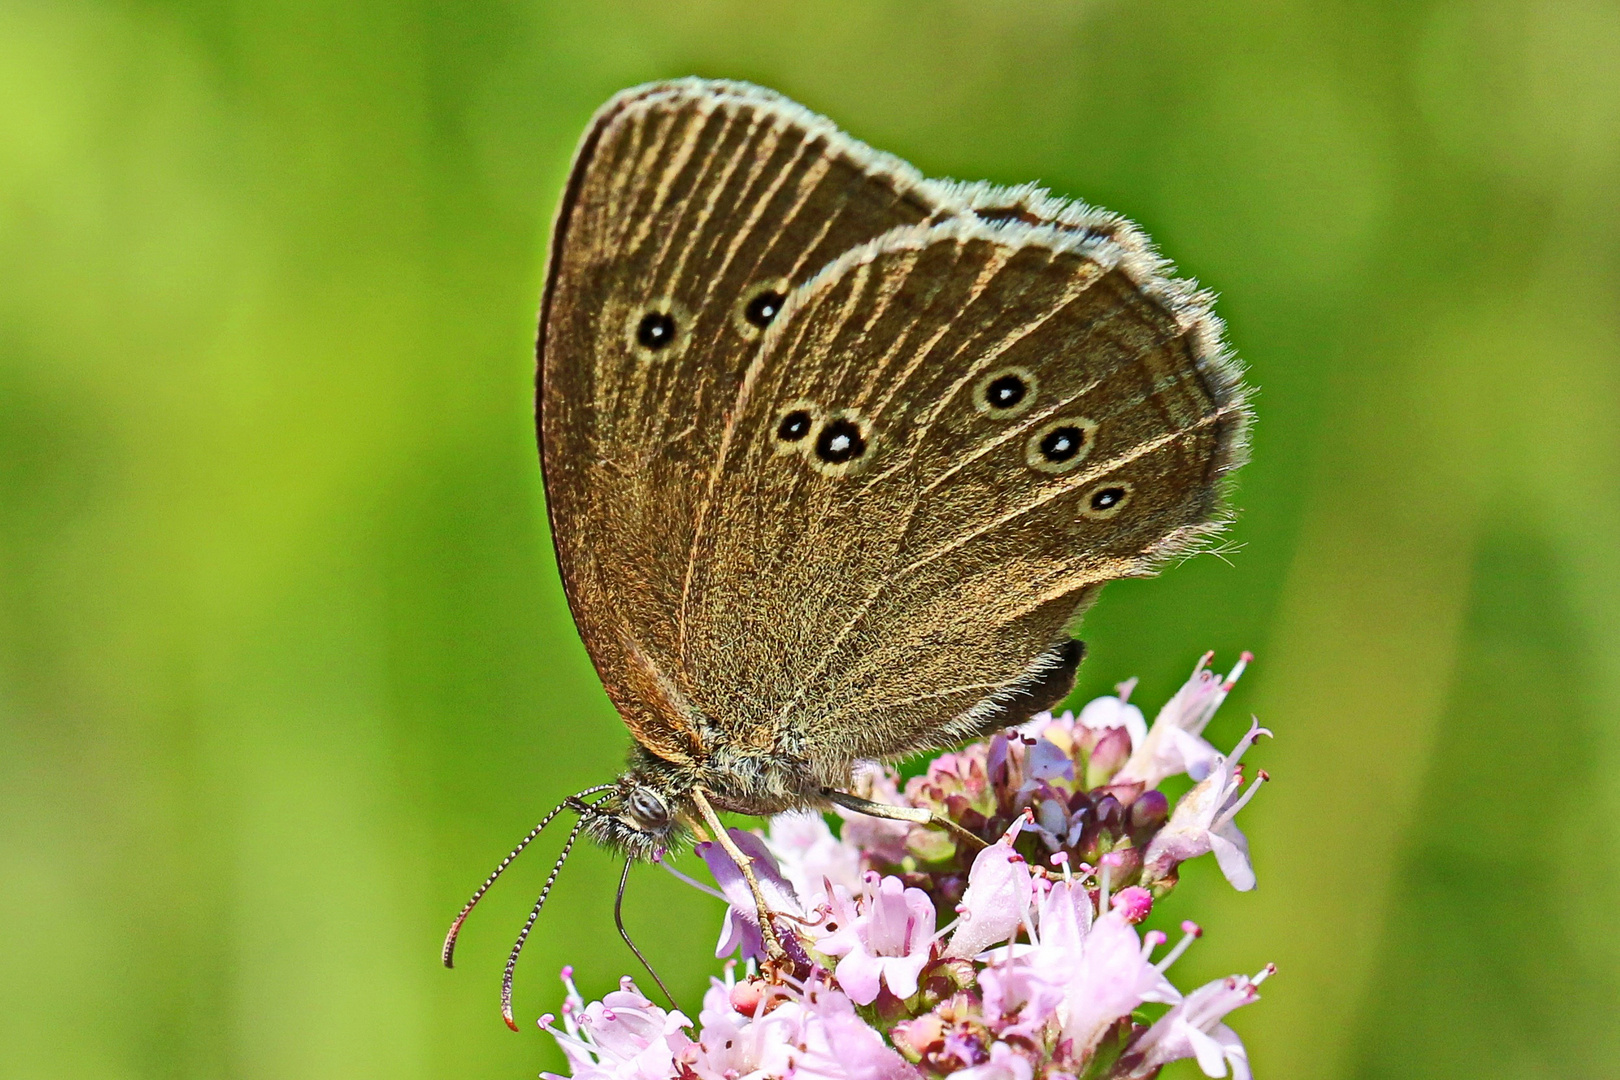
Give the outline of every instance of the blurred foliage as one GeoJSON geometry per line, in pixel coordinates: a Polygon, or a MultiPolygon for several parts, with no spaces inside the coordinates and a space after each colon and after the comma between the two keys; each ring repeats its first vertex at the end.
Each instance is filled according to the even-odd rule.
{"type": "MultiPolygon", "coordinates": [[[[1239,897],[1206,866],[1165,907],[1211,931],[1178,970],[1179,983],[1279,962],[1264,1003],[1235,1017],[1262,1077],[1611,1076],[1620,1045],[1620,873],[1620,199],[1620,7],[1594,0],[833,2],[445,0],[5,0],[0,5],[0,892],[0,1074],[9,1077],[521,1077],[561,1062],[545,1038],[507,1034],[495,1014],[500,963],[550,857],[521,864],[471,924],[454,974],[436,963],[443,924],[489,866],[558,796],[611,775],[626,741],[572,630],[551,560],[531,432],[532,328],[548,219],[577,134],[596,105],[625,84],[690,73],[751,79],[780,89],[932,174],[1044,183],[1135,217],[1221,304],[1262,396],[1230,550],[1111,590],[1086,623],[1085,695],[1139,672],[1144,702],[1159,703],[1205,647],[1260,654],[1213,734],[1228,743],[1253,710],[1279,734],[1255,756],[1277,779],[1246,813],[1262,887],[1239,897]]],[[[569,866],[518,975],[521,1014],[556,1006],[564,961],[598,994],[633,963],[612,935],[610,861],[586,851],[569,866]]],[[[713,968],[714,902],[646,870],[633,879],[627,914],[689,1002],[713,968]]]]}

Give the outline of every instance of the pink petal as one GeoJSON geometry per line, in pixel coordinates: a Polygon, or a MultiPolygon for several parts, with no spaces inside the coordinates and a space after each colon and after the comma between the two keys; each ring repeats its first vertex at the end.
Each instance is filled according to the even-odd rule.
{"type": "Polygon", "coordinates": [[[883,980],[894,995],[902,999],[908,998],[918,991],[920,971],[928,964],[929,957],[926,951],[915,955],[882,960],[883,980]]]}
{"type": "Polygon", "coordinates": [[[971,957],[1012,937],[1023,923],[1030,906],[1033,890],[1029,867],[1004,840],[978,853],[970,870],[969,884],[962,901],[965,910],[960,924],[952,936],[946,955],[956,957],[971,957]]]}
{"type": "Polygon", "coordinates": [[[1241,891],[1252,891],[1258,883],[1250,859],[1247,838],[1234,823],[1228,822],[1214,829],[1209,835],[1210,845],[1222,872],[1234,889],[1241,891]]]}
{"type": "Polygon", "coordinates": [[[856,1005],[868,1005],[879,996],[883,963],[863,949],[857,948],[839,960],[836,969],[836,976],[840,986],[856,1005]]]}

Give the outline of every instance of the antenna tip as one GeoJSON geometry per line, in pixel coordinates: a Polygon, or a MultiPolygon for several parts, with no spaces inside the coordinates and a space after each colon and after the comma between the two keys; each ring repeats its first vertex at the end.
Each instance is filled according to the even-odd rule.
{"type": "Polygon", "coordinates": [[[453,968],[454,953],[458,939],[459,932],[465,920],[467,912],[463,911],[455,920],[449,929],[442,947],[441,958],[443,965],[447,968],[453,968]]]}
{"type": "Polygon", "coordinates": [[[502,1012],[503,1019],[508,1027],[514,1032],[519,1032],[520,1030],[509,1007],[503,1007],[502,1012]]]}

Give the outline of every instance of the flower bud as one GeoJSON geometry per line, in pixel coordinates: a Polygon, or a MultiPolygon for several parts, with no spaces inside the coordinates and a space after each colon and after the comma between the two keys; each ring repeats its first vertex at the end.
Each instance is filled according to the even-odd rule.
{"type": "Polygon", "coordinates": [[[1085,781],[1087,788],[1095,788],[1106,784],[1124,765],[1131,755],[1130,735],[1121,727],[1107,730],[1099,739],[1087,763],[1085,781]]]}
{"type": "Polygon", "coordinates": [[[1078,727],[1074,734],[1074,754],[1083,764],[1093,752],[1099,739],[1109,729],[1095,729],[1078,727]]]}
{"type": "Polygon", "coordinates": [[[732,985],[729,996],[731,1005],[737,1012],[750,1017],[755,1016],[766,995],[767,988],[762,981],[749,979],[732,985]]]}
{"type": "Polygon", "coordinates": [[[1116,797],[1110,794],[1102,797],[1095,802],[1094,811],[1099,826],[1106,837],[1116,838],[1123,834],[1125,821],[1125,809],[1116,797]]]}
{"type": "Polygon", "coordinates": [[[892,1033],[893,1046],[912,1062],[917,1062],[924,1056],[942,1047],[945,1033],[945,1025],[939,1017],[931,1012],[915,1019],[895,1024],[892,1033]]]}
{"type": "Polygon", "coordinates": [[[1170,806],[1167,796],[1160,790],[1154,789],[1145,792],[1131,805],[1128,817],[1128,830],[1133,838],[1144,840],[1163,825],[1170,813],[1170,806]]]}
{"type": "Polygon", "coordinates": [[[1128,847],[1114,850],[1102,856],[1099,860],[1099,868],[1107,873],[1112,889],[1119,889],[1127,883],[1135,881],[1139,878],[1143,865],[1141,849],[1128,847]]]}

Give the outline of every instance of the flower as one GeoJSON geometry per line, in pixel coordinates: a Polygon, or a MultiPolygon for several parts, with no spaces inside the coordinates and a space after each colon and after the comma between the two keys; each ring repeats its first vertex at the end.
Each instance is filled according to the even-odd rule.
{"type": "Polygon", "coordinates": [[[1234,822],[1236,814],[1254,795],[1268,776],[1263,772],[1243,791],[1240,758],[1259,736],[1272,734],[1255,722],[1230,756],[1217,756],[1209,774],[1180,800],[1166,825],[1154,835],[1144,854],[1144,880],[1165,881],[1179,863],[1213,850],[1225,878],[1239,891],[1253,890],[1256,880],[1249,854],[1247,838],[1234,822]]]}
{"type": "Polygon", "coordinates": [[[694,1053],[687,1055],[691,1069],[700,1076],[718,1079],[756,1074],[781,1076],[787,1070],[789,1038],[797,1017],[791,1009],[763,1010],[764,1001],[755,1000],[748,1014],[735,1007],[731,996],[737,985],[712,978],[700,1015],[701,1028],[694,1053]]]}
{"type": "Polygon", "coordinates": [[[817,943],[821,952],[840,958],[836,970],[837,980],[855,1004],[868,1005],[878,998],[881,981],[897,998],[908,998],[917,992],[920,973],[930,958],[936,923],[934,906],[922,889],[906,888],[899,879],[867,872],[864,890],[856,900],[841,885],[833,888],[831,932],[817,943]]]}
{"type": "MultiPolygon", "coordinates": [[[[690,1021],[678,1011],[667,1012],[643,996],[629,977],[622,978],[619,989],[586,1006],[572,981],[572,969],[564,967],[562,977],[567,993],[562,1012],[565,1031],[558,1031],[550,1014],[540,1018],[540,1025],[554,1036],[569,1062],[575,1080],[670,1080],[678,1074],[675,1058],[692,1044],[682,1029],[690,1027],[690,1021]]],[[[551,1073],[541,1073],[549,1080],[563,1080],[551,1073]]]]}
{"type": "Polygon", "coordinates": [[[1063,973],[1058,967],[1063,961],[1061,955],[1051,950],[1031,949],[991,961],[978,975],[978,984],[982,993],[982,1010],[987,1026],[999,1036],[1037,1039],[1041,1030],[1055,1017],[1064,997],[1063,973]]]}
{"type": "Polygon", "coordinates": [[[983,850],[975,857],[960,908],[961,921],[951,938],[945,954],[955,957],[971,957],[1015,934],[1027,918],[1033,890],[1031,874],[1025,858],[1014,850],[1012,841],[1024,823],[1021,819],[996,843],[983,850]]]}
{"type": "Polygon", "coordinates": [[[1129,1074],[1132,1078],[1149,1076],[1167,1062],[1194,1057],[1207,1077],[1225,1077],[1229,1066],[1234,1080],[1250,1080],[1251,1075],[1245,1047],[1235,1032],[1221,1021],[1230,1011],[1259,999],[1258,986],[1276,970],[1269,965],[1252,979],[1238,974],[1214,981],[1199,988],[1170,1010],[1137,1039],[1128,1052],[1127,1059],[1141,1058],[1129,1074]]]}
{"type": "Polygon", "coordinates": [[[991,1046],[989,1060],[984,1063],[959,1070],[949,1075],[955,1080],[1032,1080],[1034,1065],[1023,1055],[1004,1042],[996,1042],[991,1046]]]}
{"type": "Polygon", "coordinates": [[[1222,678],[1205,669],[1214,655],[1211,651],[1202,656],[1189,679],[1159,712],[1144,739],[1133,743],[1133,751],[1116,778],[1118,782],[1139,782],[1151,789],[1168,777],[1185,772],[1195,780],[1202,780],[1219,754],[1211,745],[1199,736],[1252,659],[1252,654],[1245,652],[1227,676],[1222,678]]]}
{"type": "Polygon", "coordinates": [[[1077,955],[1094,920],[1094,906],[1088,890],[1077,880],[1070,878],[1050,883],[1039,909],[1039,924],[1040,943],[1043,947],[1077,955]]]}
{"type": "Polygon", "coordinates": [[[862,851],[856,845],[833,834],[825,819],[817,812],[789,812],[772,817],[764,843],[792,890],[801,898],[816,896],[824,889],[824,880],[851,889],[860,889],[862,880],[862,851]]]}
{"type": "Polygon", "coordinates": [[[1248,660],[1246,653],[1225,680],[1207,671],[1208,655],[1149,727],[1129,699],[1134,680],[1074,713],[1048,714],[935,759],[900,792],[895,772],[868,765],[857,771],[856,793],[883,803],[928,808],[957,827],[875,819],[840,809],[841,825],[813,812],[778,815],[763,833],[728,831],[755,872],[789,957],[766,960],[753,893],[726,850],[714,842],[697,845],[727,902],[717,954],[742,953],[745,969],[732,959],[704,996],[697,1023],[648,1001],[629,978],[598,1001],[586,1005],[566,969],[561,1021],[542,1017],[578,1080],[1148,1080],[1169,1062],[1193,1058],[1208,1076],[1250,1080],[1246,1050],[1224,1017],[1253,999],[1271,970],[1212,982],[1183,997],[1165,973],[1203,932],[1185,921],[1182,940],[1155,960],[1166,935],[1139,927],[1176,882],[1179,863],[1210,851],[1239,890],[1255,885],[1246,839],[1234,819],[1267,776],[1245,785],[1241,758],[1265,730],[1255,723],[1228,756],[1204,741],[1202,731],[1248,660]],[[1182,770],[1197,782],[1174,807],[1156,782],[1182,770]],[[1137,1013],[1148,1002],[1167,1007],[1153,1024],[1137,1013]]]}
{"type": "Polygon", "coordinates": [[[786,1075],[798,1080],[916,1080],[920,1073],[885,1042],[882,1036],[856,1013],[850,997],[818,984],[811,984],[800,1001],[800,1026],[791,1044],[786,1075]]]}
{"type": "Polygon", "coordinates": [[[1043,737],[1034,740],[1025,755],[1024,770],[1027,781],[1073,781],[1075,777],[1075,763],[1070,753],[1055,743],[1043,737]]]}
{"type": "Polygon", "coordinates": [[[1090,1053],[1113,1024],[1145,1002],[1179,1002],[1180,995],[1157,967],[1148,961],[1148,952],[1130,924],[1118,910],[1099,917],[1084,937],[1082,949],[1074,964],[1058,1014],[1062,1039],[1069,1041],[1072,1055],[1082,1058],[1090,1053]]]}
{"type": "MultiPolygon", "coordinates": [[[[725,957],[741,949],[743,958],[761,960],[767,955],[759,923],[758,912],[751,890],[737,865],[717,842],[701,842],[694,849],[705,861],[727,899],[729,906],[716,949],[716,957],[725,957]]],[[[755,834],[732,828],[727,830],[739,849],[752,859],[752,867],[771,910],[796,915],[802,914],[802,908],[793,887],[781,873],[763,839],[755,834]]]]}
{"type": "Polygon", "coordinates": [[[1081,711],[1075,721],[1083,727],[1098,732],[1114,729],[1123,729],[1127,732],[1132,748],[1143,745],[1147,735],[1147,724],[1140,708],[1128,702],[1128,698],[1137,681],[1133,679],[1119,685],[1117,696],[1100,697],[1088,703],[1081,711]]]}

